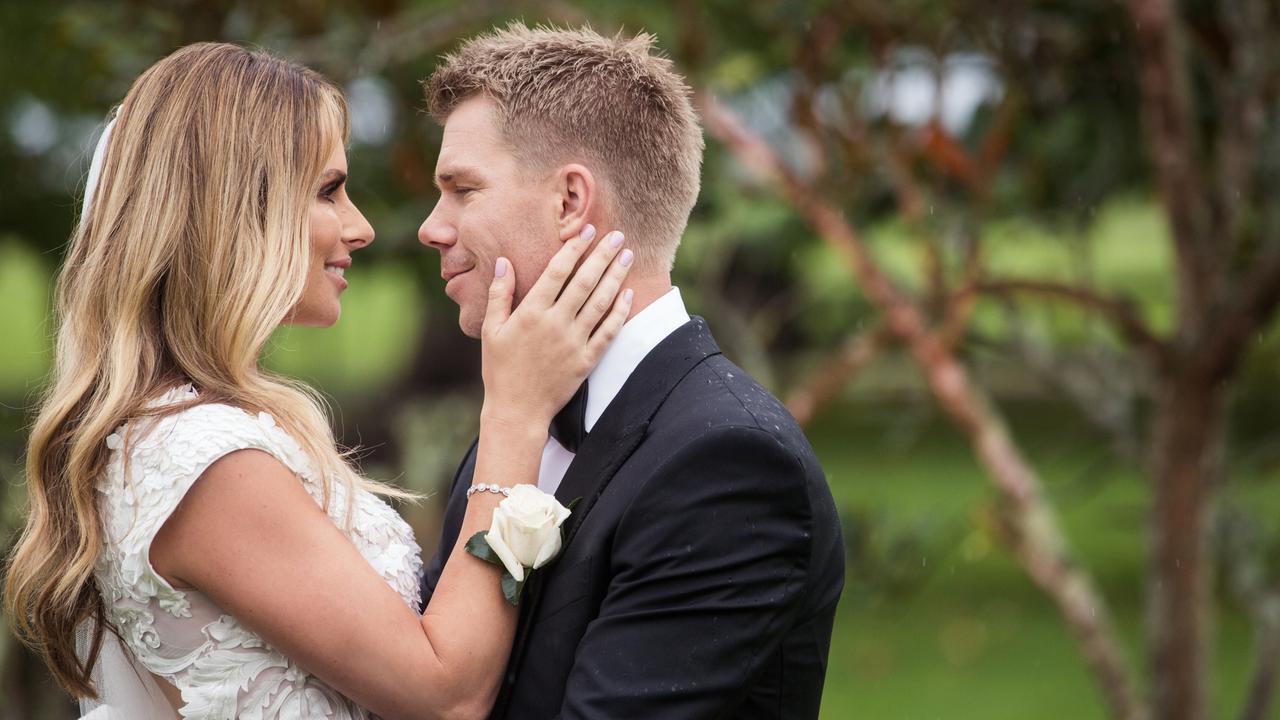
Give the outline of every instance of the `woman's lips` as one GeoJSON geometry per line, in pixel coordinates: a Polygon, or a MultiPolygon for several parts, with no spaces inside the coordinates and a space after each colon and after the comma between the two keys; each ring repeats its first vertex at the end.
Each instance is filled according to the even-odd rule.
{"type": "Polygon", "coordinates": [[[324,266],[324,273],[329,276],[338,287],[339,291],[347,290],[347,277],[346,279],[347,269],[351,264],[351,260],[347,260],[346,263],[341,263],[324,266]]]}

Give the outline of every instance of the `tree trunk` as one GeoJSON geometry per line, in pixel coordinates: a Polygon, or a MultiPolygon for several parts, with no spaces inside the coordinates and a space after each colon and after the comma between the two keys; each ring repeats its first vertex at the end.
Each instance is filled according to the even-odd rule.
{"type": "Polygon", "coordinates": [[[1223,386],[1197,378],[1168,376],[1158,399],[1152,443],[1152,473],[1154,499],[1148,591],[1148,644],[1154,717],[1160,720],[1205,720],[1208,716],[1208,661],[1212,635],[1212,560],[1209,537],[1214,497],[1213,489],[1219,473],[1224,401],[1223,386]]]}

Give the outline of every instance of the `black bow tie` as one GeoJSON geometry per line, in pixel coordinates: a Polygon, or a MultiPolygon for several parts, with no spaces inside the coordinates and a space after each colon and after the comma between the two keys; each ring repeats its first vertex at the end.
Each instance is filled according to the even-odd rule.
{"type": "Polygon", "coordinates": [[[585,427],[585,416],[588,392],[588,383],[584,381],[576,393],[553,419],[549,429],[549,434],[567,450],[576,454],[587,434],[585,427]]]}

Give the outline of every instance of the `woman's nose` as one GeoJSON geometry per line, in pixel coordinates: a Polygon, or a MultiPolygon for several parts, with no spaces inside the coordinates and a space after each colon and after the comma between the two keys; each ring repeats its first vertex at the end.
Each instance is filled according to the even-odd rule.
{"type": "Polygon", "coordinates": [[[373,243],[376,233],[367,219],[358,209],[352,206],[351,215],[344,229],[343,241],[354,249],[360,249],[373,243]]]}

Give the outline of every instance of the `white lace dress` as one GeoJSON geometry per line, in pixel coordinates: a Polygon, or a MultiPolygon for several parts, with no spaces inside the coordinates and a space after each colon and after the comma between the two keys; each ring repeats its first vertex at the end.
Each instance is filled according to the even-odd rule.
{"type": "MultiPolygon", "coordinates": [[[[310,675],[200,593],[175,589],[154,570],[148,557],[152,539],[202,472],[217,459],[237,449],[254,448],[269,452],[291,469],[319,504],[323,495],[312,465],[297,443],[264,412],[255,416],[232,406],[208,403],[162,419],[138,421],[136,431],[127,423],[106,439],[111,452],[108,466],[98,486],[102,522],[105,533],[104,548],[94,574],[110,621],[123,640],[126,652],[105,650],[103,663],[126,661],[170,682],[182,695],[182,718],[243,718],[251,720],[306,718],[368,718],[370,714],[310,675]],[[126,478],[121,449],[128,447],[130,462],[126,478]]],[[[361,489],[356,499],[349,537],[358,550],[410,607],[418,607],[422,566],[420,550],[407,523],[381,499],[361,489]]],[[[344,526],[345,489],[335,482],[329,513],[339,527],[344,526]]],[[[103,701],[113,712],[94,712],[93,717],[139,716],[136,701],[132,711],[124,710],[107,694],[103,701]]],[[[170,391],[156,403],[172,403],[197,396],[188,384],[170,391]]],[[[154,685],[143,672],[140,679],[154,689],[154,685]]],[[[119,677],[121,668],[104,668],[119,677]]],[[[316,562],[318,558],[299,558],[298,562],[316,562]]]]}

